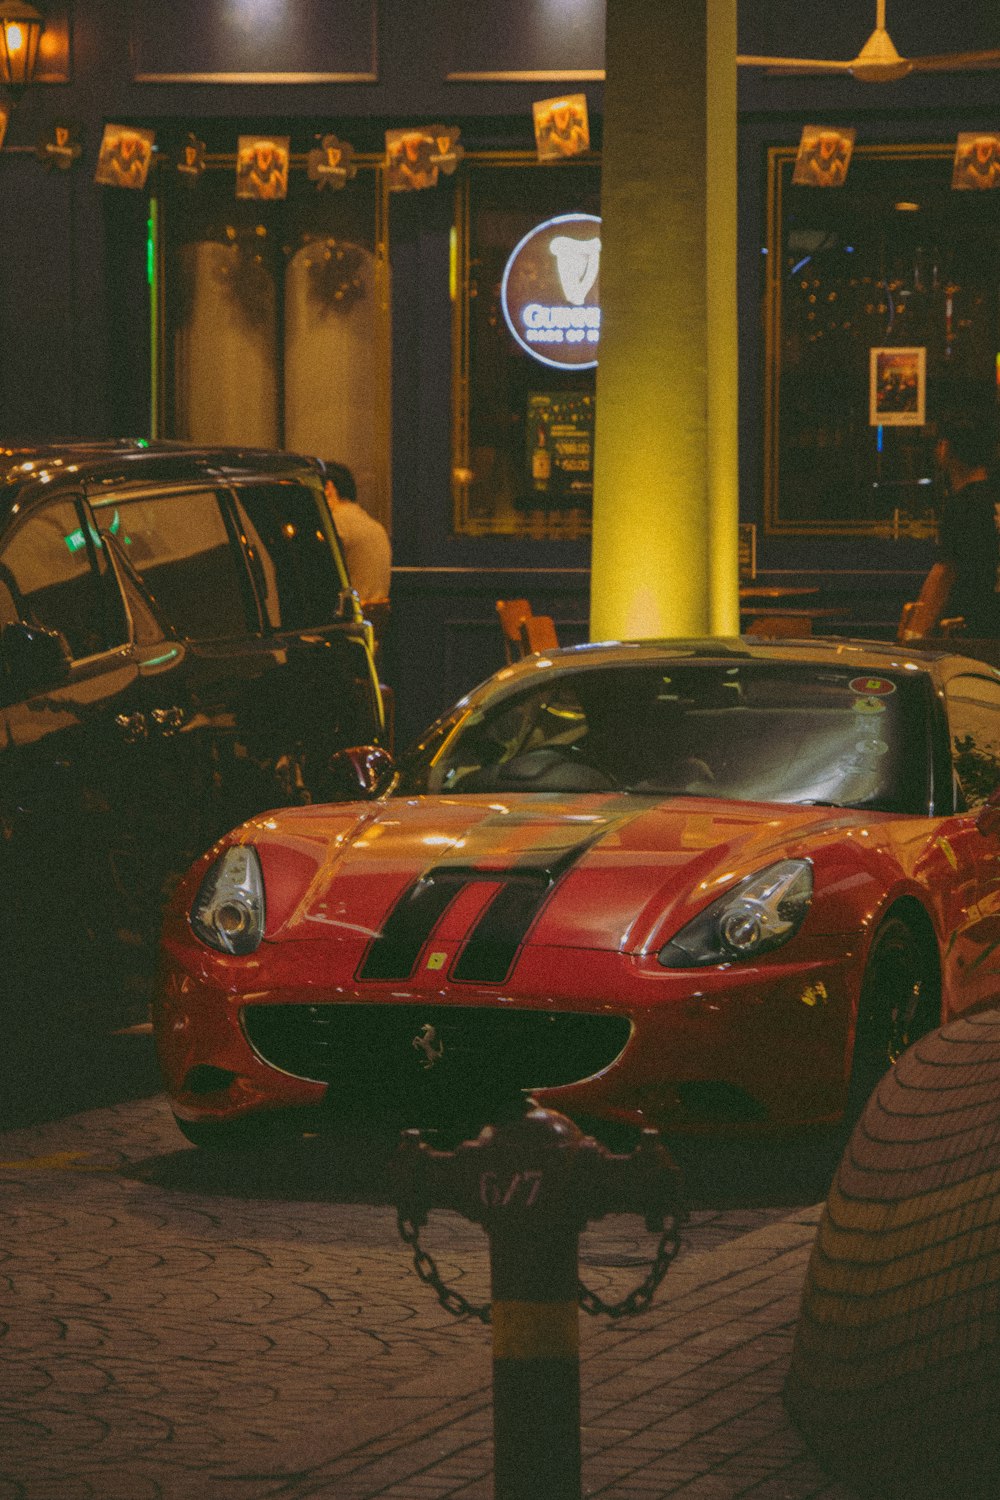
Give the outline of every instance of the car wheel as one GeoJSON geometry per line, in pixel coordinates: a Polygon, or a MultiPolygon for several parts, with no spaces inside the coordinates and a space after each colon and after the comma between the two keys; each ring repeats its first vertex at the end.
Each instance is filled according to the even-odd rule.
{"type": "Polygon", "coordinates": [[[859,1116],[879,1080],[913,1042],[938,1025],[940,1005],[939,980],[936,962],[905,920],[891,916],[880,927],[872,943],[861,989],[845,1120],[851,1125],[859,1116]]]}

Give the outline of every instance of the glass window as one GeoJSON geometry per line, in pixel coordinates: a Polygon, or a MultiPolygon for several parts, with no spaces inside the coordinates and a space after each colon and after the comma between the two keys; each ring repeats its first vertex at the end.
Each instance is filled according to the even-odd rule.
{"type": "Polygon", "coordinates": [[[93,504],[99,529],[114,536],[153,598],[161,619],[185,639],[210,639],[245,633],[248,626],[249,585],[240,552],[228,535],[215,491],[206,490],[126,499],[103,498],[93,504]]]}
{"type": "Polygon", "coordinates": [[[160,182],[162,231],[158,263],[163,275],[162,413],[158,414],[163,434],[196,443],[280,448],[346,463],[353,471],[362,503],[391,530],[389,470],[389,340],[386,260],[377,240],[379,174],[369,160],[339,191],[317,193],[301,158],[292,157],[286,200],[235,200],[233,158],[206,169],[195,194],[185,190],[177,174],[160,182]]]}
{"type": "Polygon", "coordinates": [[[789,803],[844,805],[926,813],[929,781],[926,759],[914,754],[920,720],[915,685],[890,677],[870,677],[812,667],[795,670],[756,663],[733,665],[671,663],[665,666],[602,667],[546,679],[467,716],[443,747],[433,737],[403,765],[402,794],[418,791],[473,792],[626,790],[657,795],[669,793],[789,803]]]}
{"type": "Polygon", "coordinates": [[[1000,783],[1000,683],[972,676],[954,678],[947,686],[946,696],[955,772],[962,798],[968,809],[981,807],[1000,783]]]}
{"type": "Polygon", "coordinates": [[[11,594],[17,594],[20,617],[62,634],[74,659],[81,659],[123,645],[128,635],[122,599],[99,538],[86,531],[76,505],[69,501],[57,502],[30,516],[11,537],[0,556],[0,574],[11,594]]]}
{"type": "Polygon", "coordinates": [[[766,284],[765,527],[769,533],[820,532],[929,536],[936,530],[932,422],[996,400],[996,357],[1000,312],[1000,225],[991,193],[952,190],[954,140],[944,145],[855,146],[845,184],[830,192],[792,184],[795,148],[775,148],[769,154],[772,235],[761,262],[766,284]]]}
{"type": "Polygon", "coordinates": [[[531,292],[558,261],[559,241],[540,250],[540,264],[522,264],[526,323],[518,322],[524,342],[514,336],[503,312],[504,271],[513,252],[534,228],[563,215],[599,216],[600,177],[595,163],[560,163],[558,170],[513,156],[505,162],[486,165],[468,161],[457,195],[458,263],[464,270],[455,303],[455,363],[453,437],[454,530],[469,535],[515,535],[541,539],[586,537],[590,534],[595,376],[593,365],[559,366],[528,351],[527,339],[538,355],[561,354],[547,339],[574,340],[563,347],[588,349],[587,336],[599,327],[599,225],[582,218],[555,235],[583,240],[561,291],[552,289],[548,273],[536,304],[531,292]]]}
{"type": "Polygon", "coordinates": [[[327,508],[321,492],[295,482],[275,482],[239,485],[235,492],[239,521],[247,542],[253,575],[264,604],[266,619],[273,629],[293,630],[330,623],[337,615],[339,592],[347,587],[346,574],[339,569],[328,523],[319,507],[327,508]]]}

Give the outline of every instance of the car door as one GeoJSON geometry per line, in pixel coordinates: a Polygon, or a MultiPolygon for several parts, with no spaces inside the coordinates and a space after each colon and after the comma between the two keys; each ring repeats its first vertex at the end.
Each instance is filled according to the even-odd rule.
{"type": "Polygon", "coordinates": [[[321,488],[303,477],[243,479],[231,485],[237,531],[244,546],[260,604],[270,663],[242,708],[241,721],[254,754],[286,779],[290,801],[321,801],[327,794],[327,765],[337,749],[383,741],[385,732],[382,702],[372,655],[370,631],[362,620],[355,596],[349,591],[347,575],[321,488]]]}
{"type": "Polygon", "coordinates": [[[977,824],[977,815],[1000,785],[1000,681],[971,672],[954,675],[944,687],[958,807],[962,810],[948,839],[955,862],[954,879],[960,890],[962,914],[954,932],[946,962],[953,967],[956,999],[960,1008],[997,1001],[1000,996],[1000,834],[996,829],[982,830],[977,824]]]}
{"type": "Polygon", "coordinates": [[[262,637],[261,619],[246,559],[235,531],[225,492],[208,477],[198,482],[153,485],[91,495],[96,528],[144,593],[166,647],[147,655],[140,663],[142,710],[167,774],[182,778],[178,794],[160,803],[184,813],[184,838],[174,843],[192,857],[235,823],[281,800],[258,767],[239,725],[240,708],[264,672],[268,648],[262,637]]]}
{"type": "Polygon", "coordinates": [[[167,713],[195,768],[209,767],[207,794],[202,803],[202,844],[265,808],[317,799],[331,754],[348,744],[371,742],[381,731],[378,690],[365,628],[338,561],[335,541],[319,507],[319,490],[289,479],[217,484],[211,480],[92,495],[96,528],[141,583],[155,614],[178,648],[172,701],[146,710],[152,718],[167,713]]]}
{"type": "Polygon", "coordinates": [[[3,894],[7,972],[36,1003],[44,1000],[84,1011],[91,1005],[117,1006],[120,986],[117,934],[127,925],[113,854],[128,826],[136,749],[130,728],[138,711],[137,670],[131,647],[129,616],[118,578],[75,494],[30,507],[6,533],[0,546],[0,823],[0,882],[3,894]]]}

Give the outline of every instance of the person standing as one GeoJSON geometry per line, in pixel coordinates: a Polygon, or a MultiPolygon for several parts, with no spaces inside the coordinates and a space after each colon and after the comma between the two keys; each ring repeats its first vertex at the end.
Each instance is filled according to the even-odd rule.
{"type": "Polygon", "coordinates": [[[967,418],[947,420],[940,425],[935,460],[946,491],[939,522],[939,546],[942,559],[955,567],[955,580],[946,604],[947,614],[963,616],[969,637],[986,638],[1000,636],[1000,600],[997,593],[997,576],[1000,563],[1000,538],[997,515],[1000,492],[990,475],[995,440],[992,422],[977,423],[967,418]]]}
{"type": "Polygon", "coordinates": [[[322,466],[325,493],[337,534],[343,550],[351,586],[357,591],[363,605],[388,600],[391,580],[391,544],[385,528],[358,504],[354,477],[348,466],[332,461],[325,461],[322,466]]]}

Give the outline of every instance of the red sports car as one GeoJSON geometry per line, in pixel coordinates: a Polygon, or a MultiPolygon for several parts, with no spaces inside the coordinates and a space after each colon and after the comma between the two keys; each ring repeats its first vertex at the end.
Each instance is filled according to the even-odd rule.
{"type": "Polygon", "coordinates": [[[636,1126],[691,1134],[779,1131],[856,1112],[879,1075],[915,1036],[966,1008],[996,1003],[1000,973],[1000,670],[963,657],[855,641],[756,642],[728,640],[592,645],[533,656],[498,673],[439,720],[396,764],[378,748],[344,752],[339,765],[355,800],[276,811],[245,823],[209,851],[184,878],[166,916],[155,1025],[161,1067],[181,1130],[198,1143],[226,1139],[247,1124],[313,1130],[342,1122],[473,1130],[526,1091],[619,1145],[636,1126]]]}

